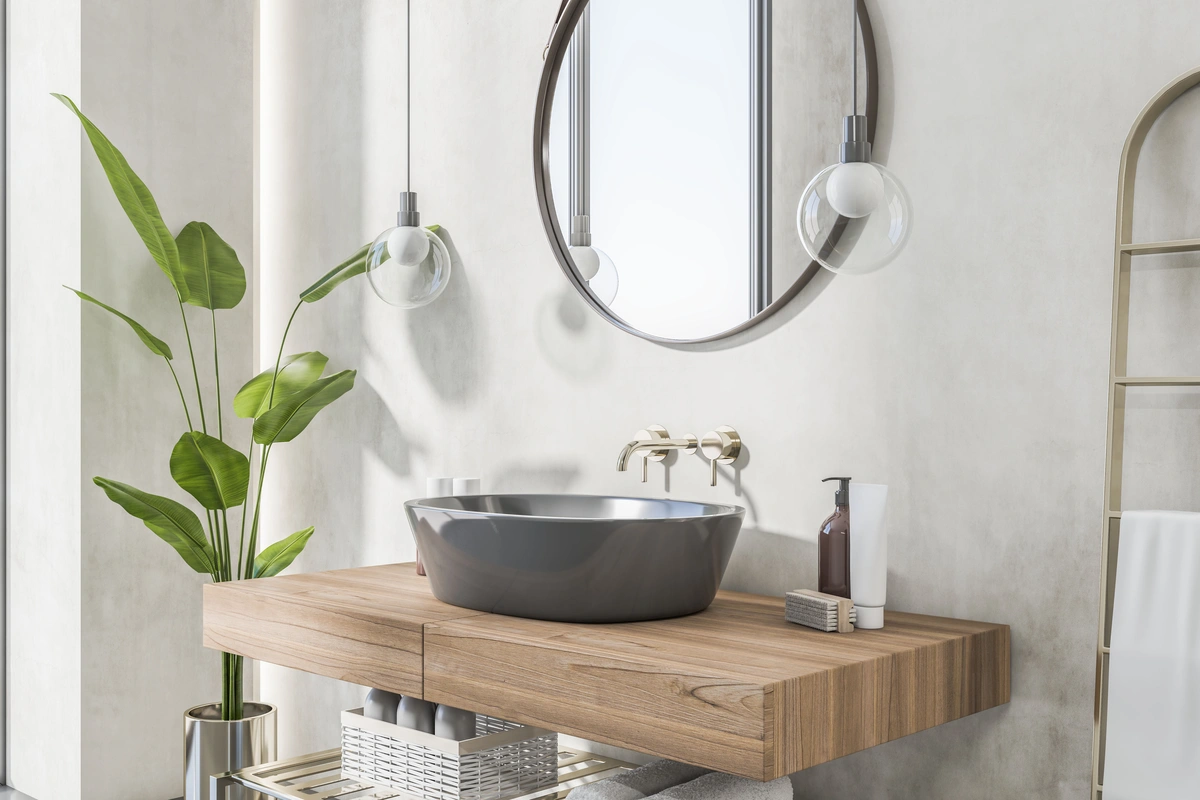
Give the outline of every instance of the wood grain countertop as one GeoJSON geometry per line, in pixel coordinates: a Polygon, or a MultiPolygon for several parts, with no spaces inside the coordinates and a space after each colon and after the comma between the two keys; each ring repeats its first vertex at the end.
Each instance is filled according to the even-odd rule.
{"type": "Polygon", "coordinates": [[[366,686],[381,688],[759,780],[769,780],[1010,701],[1010,634],[1008,626],[888,611],[884,629],[841,634],[820,632],[784,621],[784,599],[721,591],[709,610],[688,617],[650,622],[592,625],[536,621],[477,612],[440,603],[409,563],[204,586],[204,642],[209,647],[366,686]]]}

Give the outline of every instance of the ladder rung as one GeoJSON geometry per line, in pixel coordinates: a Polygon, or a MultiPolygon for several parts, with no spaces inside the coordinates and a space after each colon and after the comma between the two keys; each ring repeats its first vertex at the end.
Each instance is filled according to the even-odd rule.
{"type": "Polygon", "coordinates": [[[1113,379],[1113,384],[1121,386],[1200,386],[1200,377],[1136,377],[1120,376],[1113,379]]]}
{"type": "Polygon", "coordinates": [[[1167,253],[1200,252],[1200,239],[1184,239],[1155,242],[1137,243],[1128,243],[1120,245],[1120,251],[1132,255],[1167,254],[1167,253]]]}
{"type": "Polygon", "coordinates": [[[1113,511],[1109,510],[1111,511],[1106,512],[1106,518],[1111,520],[1112,519],[1120,519],[1123,513],[1119,511],[1113,511]]]}

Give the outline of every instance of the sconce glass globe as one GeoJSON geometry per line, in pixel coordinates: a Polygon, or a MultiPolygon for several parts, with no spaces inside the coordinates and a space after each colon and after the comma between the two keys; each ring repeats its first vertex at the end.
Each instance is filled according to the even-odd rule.
{"type": "Polygon", "coordinates": [[[440,238],[426,228],[417,226],[398,226],[385,231],[374,242],[367,253],[366,272],[372,289],[385,302],[401,308],[414,308],[426,305],[436,299],[444,290],[450,278],[451,262],[447,248],[440,238]]]}
{"type": "MultiPolygon", "coordinates": [[[[596,268],[591,277],[586,279],[589,288],[599,301],[607,306],[611,306],[615,300],[619,287],[619,277],[613,260],[602,250],[592,247],[587,247],[596,255],[596,268]]],[[[572,253],[583,248],[573,247],[572,253]]]]}
{"type": "Polygon", "coordinates": [[[837,163],[821,171],[810,183],[802,195],[797,211],[797,227],[803,246],[810,256],[824,267],[836,273],[863,274],[875,271],[889,264],[903,248],[912,227],[912,208],[904,187],[889,170],[873,162],[837,163]]]}

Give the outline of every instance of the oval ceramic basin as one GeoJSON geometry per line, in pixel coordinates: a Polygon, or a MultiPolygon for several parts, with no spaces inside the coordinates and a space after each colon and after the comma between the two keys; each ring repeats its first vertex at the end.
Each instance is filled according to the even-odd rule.
{"type": "Polygon", "coordinates": [[[625,622],[685,616],[707,608],[715,596],[739,533],[745,510],[736,506],[653,499],[578,495],[519,495],[514,494],[434,498],[406,501],[406,512],[435,595],[440,600],[460,607],[506,615],[567,622],[625,622]]]}

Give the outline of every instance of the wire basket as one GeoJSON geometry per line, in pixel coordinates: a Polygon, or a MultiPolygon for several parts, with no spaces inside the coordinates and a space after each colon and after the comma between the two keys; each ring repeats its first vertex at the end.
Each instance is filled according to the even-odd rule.
{"type": "Polygon", "coordinates": [[[360,708],[342,712],[342,775],[389,787],[426,800],[501,800],[556,785],[558,781],[558,745],[556,733],[477,714],[476,738],[460,741],[442,738],[416,730],[365,717],[360,708]]]}

